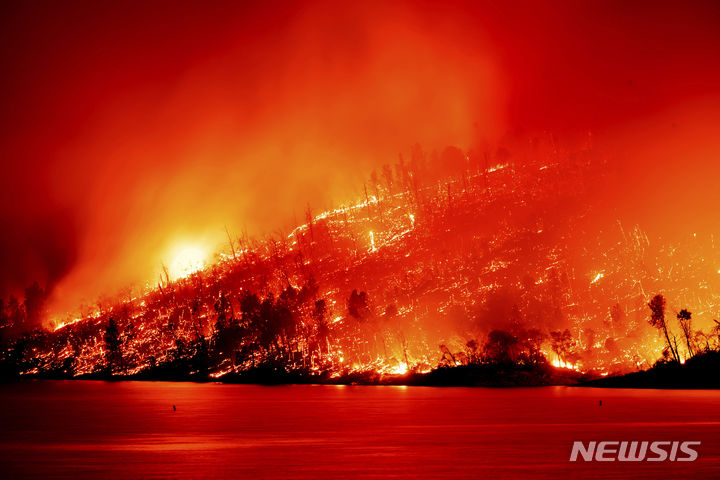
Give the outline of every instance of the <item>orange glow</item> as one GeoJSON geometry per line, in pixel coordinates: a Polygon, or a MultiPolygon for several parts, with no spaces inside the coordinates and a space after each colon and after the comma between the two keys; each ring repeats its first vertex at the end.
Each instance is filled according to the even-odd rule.
{"type": "MultiPolygon", "coordinates": [[[[299,323],[264,347],[263,355],[309,354],[314,371],[402,374],[443,364],[461,365],[494,349],[483,342],[494,329],[527,335],[532,328],[557,334],[540,345],[558,367],[627,370],[650,364],[662,354],[663,344],[646,325],[647,297],[664,291],[671,309],[691,308],[697,329],[711,328],[720,308],[720,188],[720,120],[720,43],[712,16],[700,6],[642,8],[644,28],[638,30],[635,12],[614,5],[464,2],[303,2],[278,9],[260,2],[219,2],[216,7],[146,5],[142,13],[109,5],[83,11],[15,6],[4,21],[4,105],[0,117],[0,158],[7,159],[0,183],[2,218],[0,297],[21,296],[35,279],[48,295],[42,318],[59,333],[86,327],[94,332],[84,344],[57,347],[61,358],[78,357],[78,372],[91,372],[102,360],[100,325],[117,316],[136,330],[126,338],[139,368],[168,357],[175,344],[215,335],[220,291],[236,313],[241,295],[253,291],[261,302],[290,302],[288,288],[304,292],[292,310],[299,323]],[[484,339],[472,350],[470,338],[484,339]]],[[[228,358],[215,374],[241,368],[228,358]]]]}
{"type": "Polygon", "coordinates": [[[172,255],[172,259],[168,266],[168,273],[171,280],[177,280],[188,276],[205,268],[209,259],[209,255],[207,251],[195,245],[183,245],[176,248],[172,255]]]}
{"type": "Polygon", "coordinates": [[[577,365],[557,359],[552,359],[551,363],[554,367],[568,369],[577,371],[581,371],[580,370],[577,365]]]}

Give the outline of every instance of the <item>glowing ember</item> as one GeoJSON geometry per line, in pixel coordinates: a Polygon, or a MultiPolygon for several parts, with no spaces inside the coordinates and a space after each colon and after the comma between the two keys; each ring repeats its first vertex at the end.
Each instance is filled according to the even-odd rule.
{"type": "MultiPolygon", "coordinates": [[[[217,256],[218,261],[210,267],[210,250],[197,243],[182,243],[173,250],[162,283],[139,294],[110,300],[57,323],[53,341],[37,348],[36,361],[22,367],[21,373],[66,368],[74,375],[95,373],[111,366],[115,373],[131,374],[167,365],[216,378],[266,365],[338,378],[344,375],[402,375],[444,367],[500,363],[544,365],[546,359],[557,368],[586,372],[616,373],[650,366],[663,354],[664,342],[647,323],[647,292],[661,291],[681,305],[692,305],[698,325],[720,305],[720,280],[706,264],[719,258],[712,237],[691,236],[692,250],[682,243],[653,245],[639,227],[626,228],[618,224],[602,235],[575,227],[583,219],[576,209],[557,206],[579,204],[585,201],[584,180],[604,166],[589,155],[585,163],[533,151],[539,158],[520,167],[504,163],[483,170],[479,161],[460,178],[451,176],[419,186],[415,172],[400,175],[391,186],[372,186],[378,193],[355,203],[311,215],[289,235],[261,242],[239,241],[217,256]],[[688,290],[687,278],[708,288],[688,290]],[[680,259],[677,251],[696,252],[680,259]],[[585,272],[589,281],[580,281],[578,272],[585,272]],[[528,225],[515,219],[535,218],[528,225]]],[[[710,334],[690,341],[713,347],[716,338],[710,334]]]]}

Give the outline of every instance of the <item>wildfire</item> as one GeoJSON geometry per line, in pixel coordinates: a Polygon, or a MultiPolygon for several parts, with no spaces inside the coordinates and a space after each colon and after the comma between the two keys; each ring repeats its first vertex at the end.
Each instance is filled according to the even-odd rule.
{"type": "Polygon", "coordinates": [[[57,323],[54,328],[55,332],[56,331],[79,322],[83,320],[83,318],[77,318],[63,322],[57,323]]]}
{"type": "Polygon", "coordinates": [[[194,273],[204,269],[207,264],[207,260],[209,256],[206,250],[196,245],[184,245],[177,248],[173,255],[172,260],[168,266],[168,274],[171,280],[176,280],[187,277],[194,273]]]}
{"type": "Polygon", "coordinates": [[[406,363],[401,363],[395,367],[390,368],[390,373],[397,375],[403,375],[407,373],[409,369],[406,363]]]}
{"type": "MultiPolygon", "coordinates": [[[[648,239],[639,227],[615,229],[607,238],[576,239],[584,232],[574,228],[577,218],[570,213],[525,225],[514,219],[535,218],[527,212],[556,210],[558,192],[564,192],[568,205],[581,195],[580,168],[558,175],[563,163],[540,161],[520,168],[503,163],[481,171],[479,166],[461,180],[451,178],[419,187],[414,176],[401,175],[389,187],[372,186],[379,193],[357,203],[311,215],[287,237],[242,245],[218,256],[219,262],[210,269],[210,250],[195,242],[183,242],[170,251],[165,284],[134,298],[117,299],[56,326],[57,343],[40,355],[49,369],[72,359],[74,374],[97,372],[106,362],[106,329],[111,317],[119,323],[117,343],[122,344],[123,372],[138,372],[165,363],[198,364],[187,359],[213,348],[217,362],[208,373],[213,379],[267,362],[282,362],[288,368],[338,375],[369,372],[379,375],[404,375],[410,372],[426,372],[440,364],[455,367],[484,361],[493,353],[533,362],[538,351],[556,367],[578,371],[631,371],[654,362],[662,350],[645,321],[647,290],[664,290],[683,303],[690,299],[699,312],[709,312],[720,303],[717,275],[707,265],[720,259],[712,244],[708,256],[677,258],[682,245],[665,245],[651,252],[648,239]],[[690,291],[686,284],[669,282],[676,277],[693,279],[709,288],[690,291]],[[503,329],[494,345],[487,346],[488,330],[503,329]],[[471,343],[460,335],[476,327],[481,333],[471,343]],[[246,335],[221,342],[225,330],[246,335]],[[590,270],[577,269],[578,259],[592,266],[590,270]],[[246,292],[257,296],[250,303],[242,301],[246,292]],[[232,329],[223,325],[229,321],[237,322],[232,329]],[[253,321],[246,309],[259,315],[253,321]]],[[[699,245],[705,239],[699,234],[692,242],[699,245]]]]}
{"type": "Polygon", "coordinates": [[[573,370],[580,372],[581,371],[578,365],[563,361],[563,360],[556,358],[551,361],[552,365],[557,368],[561,368],[573,370]]]}

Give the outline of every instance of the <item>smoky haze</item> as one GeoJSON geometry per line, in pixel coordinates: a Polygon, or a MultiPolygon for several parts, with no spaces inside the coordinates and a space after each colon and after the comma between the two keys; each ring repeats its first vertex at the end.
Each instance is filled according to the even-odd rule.
{"type": "Polygon", "coordinates": [[[3,296],[37,280],[53,288],[52,310],[62,312],[128,285],[152,283],[178,247],[190,243],[212,251],[226,239],[226,231],[262,236],[288,228],[304,216],[307,205],[315,212],[358,196],[369,173],[419,142],[427,151],[453,145],[466,149],[502,142],[505,131],[550,132],[562,140],[584,138],[590,130],[612,158],[622,180],[608,192],[608,220],[621,214],[671,235],[681,227],[678,216],[691,207],[697,228],[708,225],[716,192],[708,182],[718,167],[707,161],[718,153],[716,107],[719,83],[717,9],[709,3],[687,3],[680,11],[648,2],[574,4],[501,6],[493,2],[418,2],[338,4],[332,3],[183,4],[162,2],[115,5],[82,1],[71,5],[4,5],[1,56],[7,74],[2,77],[2,218],[3,296]],[[701,185],[677,196],[676,183],[701,185]]]}

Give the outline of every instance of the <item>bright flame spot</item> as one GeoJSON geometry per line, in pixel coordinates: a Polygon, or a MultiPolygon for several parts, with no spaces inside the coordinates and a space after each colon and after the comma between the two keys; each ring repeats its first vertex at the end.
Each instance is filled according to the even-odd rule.
{"type": "Polygon", "coordinates": [[[601,273],[597,273],[597,274],[591,282],[593,284],[597,282],[604,277],[604,273],[600,272],[601,273]]]}
{"type": "Polygon", "coordinates": [[[176,250],[172,260],[168,267],[168,273],[172,281],[186,277],[205,268],[208,255],[206,251],[195,245],[184,245],[176,250]]]}
{"type": "Polygon", "coordinates": [[[507,167],[508,164],[501,164],[494,166],[487,169],[487,172],[490,173],[501,170],[507,167]]]}
{"type": "Polygon", "coordinates": [[[375,246],[374,238],[374,234],[373,231],[370,231],[369,233],[371,245],[371,251],[373,251],[373,252],[377,250],[375,246]]]}
{"type": "Polygon", "coordinates": [[[561,368],[570,369],[574,370],[579,371],[579,369],[577,365],[567,362],[561,360],[556,358],[551,361],[551,363],[554,367],[561,368]]]}
{"type": "Polygon", "coordinates": [[[75,318],[75,319],[60,323],[55,326],[54,330],[57,331],[65,327],[76,323],[82,320],[82,318],[75,318]]]}
{"type": "Polygon", "coordinates": [[[407,373],[408,371],[408,367],[406,363],[401,363],[389,370],[391,374],[399,375],[403,375],[407,373]]]}

